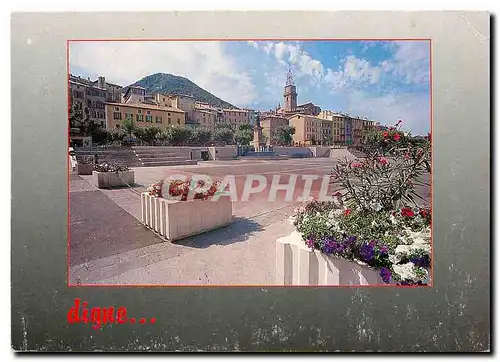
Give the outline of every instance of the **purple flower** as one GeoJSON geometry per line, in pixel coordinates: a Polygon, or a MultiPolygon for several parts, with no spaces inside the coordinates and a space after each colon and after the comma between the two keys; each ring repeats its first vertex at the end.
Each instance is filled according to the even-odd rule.
{"type": "Polygon", "coordinates": [[[387,246],[382,246],[379,250],[380,255],[382,256],[386,256],[388,254],[388,250],[387,246]]]}
{"type": "Polygon", "coordinates": [[[345,250],[346,246],[343,242],[335,240],[336,239],[328,239],[323,245],[322,251],[327,254],[333,254],[333,253],[337,254],[341,254],[345,250]]]}
{"type": "Polygon", "coordinates": [[[380,272],[380,276],[381,276],[384,283],[390,283],[392,277],[392,273],[388,268],[384,267],[382,267],[380,272]]]}
{"type": "Polygon", "coordinates": [[[335,240],[327,240],[323,245],[322,251],[327,254],[331,254],[335,252],[337,250],[338,244],[335,240]]]}
{"type": "Polygon", "coordinates": [[[307,238],[306,240],[306,244],[309,248],[314,249],[314,245],[315,245],[314,239],[310,238],[307,238]]]}
{"type": "Polygon", "coordinates": [[[416,265],[418,267],[427,268],[429,265],[430,261],[428,256],[426,255],[419,257],[414,257],[409,260],[416,265]]]}
{"type": "Polygon", "coordinates": [[[366,262],[367,262],[371,261],[374,257],[375,252],[374,249],[374,243],[372,242],[370,243],[365,243],[361,246],[360,255],[362,260],[366,262]]]}

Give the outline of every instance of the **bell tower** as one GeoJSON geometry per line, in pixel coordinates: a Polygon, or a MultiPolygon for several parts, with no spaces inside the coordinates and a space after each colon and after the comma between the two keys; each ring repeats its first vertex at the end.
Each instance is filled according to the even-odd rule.
{"type": "Polygon", "coordinates": [[[287,75],[287,79],[284,91],[284,108],[285,112],[289,112],[294,111],[297,107],[297,96],[296,87],[294,84],[293,75],[291,70],[291,66],[289,66],[289,69],[287,75]]]}

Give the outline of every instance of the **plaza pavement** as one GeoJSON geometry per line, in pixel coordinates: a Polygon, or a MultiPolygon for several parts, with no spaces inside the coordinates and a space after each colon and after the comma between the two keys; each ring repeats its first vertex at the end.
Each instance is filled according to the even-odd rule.
{"type": "MultiPolygon", "coordinates": [[[[292,202],[284,200],[285,192],[280,190],[275,201],[268,201],[270,183],[275,175],[280,175],[280,183],[286,183],[291,175],[317,175],[321,177],[330,172],[335,163],[335,159],[321,158],[260,161],[256,160],[201,162],[197,165],[182,166],[134,168],[136,185],[132,188],[100,190],[90,184],[90,176],[71,175],[70,186],[70,244],[69,255],[71,284],[192,284],[267,285],[275,283],[275,240],[290,233],[294,229],[285,219],[300,202],[295,199],[302,194],[304,182],[299,176],[292,202]],[[163,179],[174,174],[204,174],[221,180],[227,175],[235,175],[239,200],[247,174],[257,174],[265,176],[268,182],[266,190],[257,194],[252,194],[247,202],[239,201],[233,203],[234,222],[228,226],[209,232],[172,243],[163,241],[140,223],[140,205],[139,194],[155,181],[163,179]]],[[[311,195],[319,194],[321,179],[313,184],[311,195]]],[[[424,197],[430,198],[430,190],[423,190],[424,197]]],[[[331,184],[329,191],[333,192],[336,186],[331,184]]]]}

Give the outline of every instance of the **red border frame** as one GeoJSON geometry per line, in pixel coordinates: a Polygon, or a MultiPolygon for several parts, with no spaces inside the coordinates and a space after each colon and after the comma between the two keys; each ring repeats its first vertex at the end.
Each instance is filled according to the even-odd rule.
{"type": "MultiPolygon", "coordinates": [[[[431,206],[432,214],[434,213],[433,196],[434,155],[433,148],[433,126],[434,120],[433,115],[432,46],[432,38],[233,38],[225,39],[203,38],[183,39],[175,38],[171,39],[165,38],[146,38],[142,39],[68,39],[66,42],[67,94],[67,119],[69,119],[70,105],[69,81],[70,73],[70,42],[122,42],[126,41],[141,42],[167,42],[178,41],[189,42],[212,41],[328,41],[429,41],[429,64],[430,84],[429,98],[430,102],[431,144],[431,206]]],[[[238,284],[233,285],[227,284],[202,284],[198,285],[186,284],[70,284],[70,167],[68,159],[67,164],[67,206],[68,210],[67,217],[67,279],[68,287],[127,287],[131,288],[144,287],[165,287],[174,288],[178,287],[203,288],[256,288],[331,288],[428,288],[433,288],[434,282],[434,243],[432,225],[431,228],[431,284],[424,286],[415,285],[403,286],[398,286],[387,284],[357,285],[304,285],[246,284],[242,285],[238,284]]],[[[67,149],[69,149],[70,139],[69,125],[67,122],[67,149]]]]}

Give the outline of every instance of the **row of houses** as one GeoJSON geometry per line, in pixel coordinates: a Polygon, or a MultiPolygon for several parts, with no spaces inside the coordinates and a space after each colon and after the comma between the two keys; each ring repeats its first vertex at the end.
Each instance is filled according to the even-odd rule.
{"type": "MultiPolygon", "coordinates": [[[[199,128],[213,131],[216,125],[223,123],[229,125],[234,129],[243,124],[255,125],[257,112],[249,109],[230,109],[214,107],[210,104],[197,101],[191,96],[178,94],[164,94],[158,91],[147,95],[145,88],[138,86],[123,87],[107,82],[103,76],[94,81],[70,75],[69,83],[70,91],[70,101],[79,109],[87,111],[90,120],[103,126],[109,131],[121,128],[125,119],[132,118],[138,127],[156,126],[162,129],[178,126],[187,126],[195,129],[199,128]]],[[[289,73],[283,96],[284,105],[268,111],[258,112],[263,134],[269,144],[274,142],[279,128],[292,125],[295,129],[293,137],[294,144],[300,145],[317,144],[341,144],[360,145],[370,130],[380,127],[380,124],[365,118],[355,117],[342,113],[324,110],[310,102],[303,104],[297,104],[297,93],[291,73],[289,73]]]]}
{"type": "Polygon", "coordinates": [[[119,129],[126,118],[132,118],[138,127],[147,127],[153,125],[163,129],[172,126],[185,126],[213,130],[218,123],[226,123],[235,129],[242,124],[255,124],[255,111],[248,109],[230,109],[213,107],[209,104],[196,101],[192,96],[177,94],[164,94],[158,91],[147,95],[145,88],[138,86],[123,87],[105,81],[105,77],[100,77],[95,81],[71,75],[69,81],[70,101],[78,109],[87,111],[90,120],[109,129],[119,129]]]}
{"type": "Polygon", "coordinates": [[[260,122],[262,129],[262,133],[266,138],[269,143],[276,139],[278,130],[285,126],[291,126],[295,128],[295,133],[293,137],[294,144],[299,145],[326,144],[330,145],[332,144],[360,146],[366,138],[370,131],[381,128],[380,123],[363,118],[351,116],[347,114],[330,111],[320,111],[319,115],[295,114],[287,117],[276,113],[269,113],[263,114],[260,122]]]}

